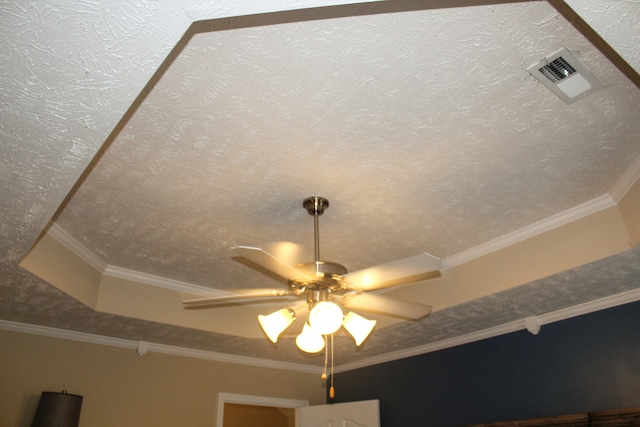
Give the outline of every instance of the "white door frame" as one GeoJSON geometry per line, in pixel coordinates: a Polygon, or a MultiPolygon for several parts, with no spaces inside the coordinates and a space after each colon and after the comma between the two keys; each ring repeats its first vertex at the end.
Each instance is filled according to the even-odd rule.
{"type": "Polygon", "coordinates": [[[235,394],[231,393],[224,393],[220,392],[218,395],[217,418],[217,427],[223,427],[224,407],[225,403],[230,403],[259,406],[264,406],[284,408],[298,408],[310,405],[308,400],[300,400],[279,398],[260,396],[235,394]]]}

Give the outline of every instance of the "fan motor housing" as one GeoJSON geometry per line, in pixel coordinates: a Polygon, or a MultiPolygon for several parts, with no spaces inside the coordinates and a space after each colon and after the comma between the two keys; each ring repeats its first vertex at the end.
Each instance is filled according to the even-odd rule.
{"type": "Polygon", "coordinates": [[[295,268],[309,277],[318,277],[319,274],[326,275],[343,275],[347,273],[347,269],[340,264],[334,262],[324,261],[320,261],[316,262],[310,262],[297,265],[295,268]]]}
{"type": "Polygon", "coordinates": [[[347,273],[347,269],[340,264],[332,262],[324,262],[320,261],[301,264],[296,267],[299,271],[305,274],[307,278],[294,279],[289,281],[290,286],[295,289],[316,291],[317,290],[326,290],[330,292],[334,292],[344,288],[343,282],[341,276],[347,273]]]}

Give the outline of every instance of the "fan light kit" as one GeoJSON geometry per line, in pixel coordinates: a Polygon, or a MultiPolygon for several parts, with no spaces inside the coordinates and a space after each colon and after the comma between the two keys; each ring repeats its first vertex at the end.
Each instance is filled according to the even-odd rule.
{"type": "MultiPolygon", "coordinates": [[[[297,347],[306,353],[317,353],[328,347],[333,354],[333,335],[343,326],[359,347],[376,325],[376,321],[367,319],[352,311],[344,315],[343,308],[370,312],[410,320],[418,320],[431,314],[431,306],[415,302],[399,300],[384,295],[368,292],[430,278],[439,275],[441,264],[439,259],[426,253],[349,273],[341,264],[321,260],[319,241],[319,218],[329,206],[329,201],[322,197],[314,196],[303,200],[303,206],[314,219],[315,258],[313,262],[299,263],[300,246],[287,242],[272,244],[268,251],[256,247],[240,246],[232,248],[234,252],[265,269],[287,279],[289,289],[261,289],[241,290],[227,296],[203,298],[184,301],[185,308],[209,307],[232,304],[248,304],[277,299],[283,296],[304,296],[309,310],[309,316],[296,340],[297,347]]],[[[267,315],[258,316],[259,323],[267,336],[273,343],[277,343],[279,336],[295,321],[296,315],[294,308],[286,307],[267,315]]],[[[325,379],[328,350],[325,354],[325,379]]],[[[334,392],[331,386],[330,396],[334,392]]]]}

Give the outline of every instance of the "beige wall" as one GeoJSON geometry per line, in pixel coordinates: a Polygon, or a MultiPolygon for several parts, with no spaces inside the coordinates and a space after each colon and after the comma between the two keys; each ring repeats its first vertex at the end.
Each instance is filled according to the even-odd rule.
{"type": "Polygon", "coordinates": [[[319,375],[223,363],[148,352],[143,358],[133,350],[11,332],[0,331],[0,427],[26,427],[30,426],[41,391],[66,391],[84,396],[80,422],[81,427],[209,426],[216,427],[217,394],[221,392],[306,400],[313,404],[324,404],[324,388],[319,375]]]}

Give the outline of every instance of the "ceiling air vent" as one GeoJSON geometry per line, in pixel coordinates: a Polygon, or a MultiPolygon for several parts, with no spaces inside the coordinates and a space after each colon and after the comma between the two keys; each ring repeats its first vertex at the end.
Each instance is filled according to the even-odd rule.
{"type": "Polygon", "coordinates": [[[527,68],[527,71],[546,86],[566,103],[569,104],[604,86],[569,50],[563,48],[546,57],[541,61],[527,68]]]}

